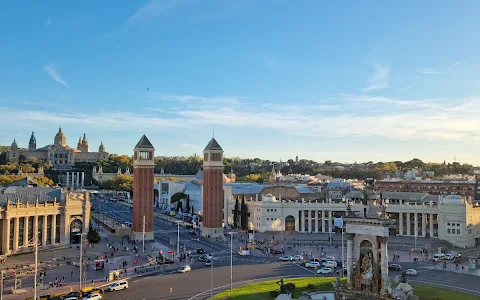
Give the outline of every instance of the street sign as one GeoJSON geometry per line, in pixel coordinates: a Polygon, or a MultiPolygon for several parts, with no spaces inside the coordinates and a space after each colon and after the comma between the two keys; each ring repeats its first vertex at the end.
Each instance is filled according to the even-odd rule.
{"type": "Polygon", "coordinates": [[[169,253],[170,255],[175,253],[173,252],[175,251],[168,251],[168,255],[169,253]]]}

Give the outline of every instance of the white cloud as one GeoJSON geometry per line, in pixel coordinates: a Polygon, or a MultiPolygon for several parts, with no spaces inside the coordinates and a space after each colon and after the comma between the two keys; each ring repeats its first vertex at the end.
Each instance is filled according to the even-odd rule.
{"type": "Polygon", "coordinates": [[[151,0],[141,7],[130,16],[126,22],[124,26],[131,26],[135,25],[139,23],[143,23],[148,22],[160,16],[165,14],[173,8],[178,5],[186,1],[187,0],[151,0]]]}
{"type": "Polygon", "coordinates": [[[55,67],[51,64],[44,66],[44,69],[47,75],[48,75],[55,81],[67,87],[69,86],[61,77],[58,73],[55,67]]]}
{"type": "Polygon", "coordinates": [[[396,90],[397,91],[401,91],[410,89],[414,88],[411,86],[407,86],[396,90]]]}
{"type": "Polygon", "coordinates": [[[422,69],[417,69],[416,72],[419,73],[427,75],[439,75],[443,74],[443,71],[439,70],[440,69],[430,68],[420,68],[422,69]]]}
{"type": "Polygon", "coordinates": [[[382,66],[375,62],[373,64],[374,69],[374,74],[368,79],[369,85],[362,90],[366,92],[370,91],[388,88],[389,84],[388,79],[390,72],[390,68],[382,66]]]}

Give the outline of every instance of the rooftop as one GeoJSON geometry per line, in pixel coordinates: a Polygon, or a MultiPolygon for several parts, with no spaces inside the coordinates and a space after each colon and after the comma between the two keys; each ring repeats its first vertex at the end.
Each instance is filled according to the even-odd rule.
{"type": "Polygon", "coordinates": [[[145,135],[143,135],[140,140],[135,147],[136,148],[154,148],[150,141],[148,139],[145,135]]]}
{"type": "Polygon", "coordinates": [[[204,151],[214,150],[218,150],[223,151],[223,149],[221,147],[215,139],[216,138],[212,138],[205,148],[204,151]]]}

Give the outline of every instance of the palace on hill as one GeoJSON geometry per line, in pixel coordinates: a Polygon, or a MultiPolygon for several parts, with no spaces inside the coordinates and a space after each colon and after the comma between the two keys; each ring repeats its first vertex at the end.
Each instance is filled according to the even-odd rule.
{"type": "Polygon", "coordinates": [[[68,170],[77,162],[98,162],[96,161],[107,159],[109,155],[109,153],[105,151],[105,147],[102,142],[99,147],[98,152],[90,152],[88,143],[85,133],[83,137],[79,137],[77,148],[73,148],[67,145],[67,140],[60,126],[58,133],[54,136],[54,143],[37,149],[36,139],[33,131],[30,138],[27,150],[21,150],[18,145],[15,139],[14,140],[9,151],[7,151],[7,160],[10,162],[18,162],[21,156],[28,158],[34,157],[40,160],[44,160],[51,161],[56,169],[61,169],[68,170]]]}

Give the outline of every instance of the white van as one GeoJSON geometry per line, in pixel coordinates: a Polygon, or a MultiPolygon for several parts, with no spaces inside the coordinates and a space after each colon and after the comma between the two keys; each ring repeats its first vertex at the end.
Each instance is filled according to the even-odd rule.
{"type": "Polygon", "coordinates": [[[438,253],[433,256],[433,261],[435,261],[444,260],[446,257],[446,255],[442,253],[438,253]]]}
{"type": "Polygon", "coordinates": [[[128,288],[128,281],[126,280],[123,280],[115,282],[108,287],[107,290],[108,291],[112,292],[115,291],[126,289],[128,288]]]}
{"type": "Polygon", "coordinates": [[[250,256],[251,254],[249,250],[241,250],[239,253],[240,256],[250,256]]]}

